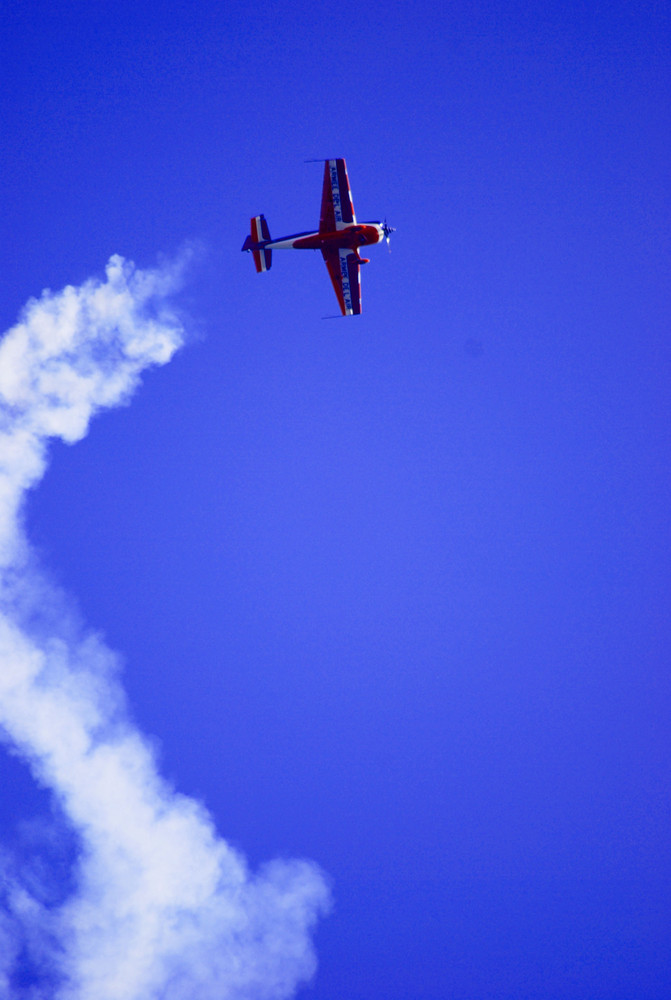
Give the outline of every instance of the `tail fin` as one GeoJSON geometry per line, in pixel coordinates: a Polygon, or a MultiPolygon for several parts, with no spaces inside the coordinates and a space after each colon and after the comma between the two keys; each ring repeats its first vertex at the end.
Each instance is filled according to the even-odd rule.
{"type": "Polygon", "coordinates": [[[266,220],[262,214],[251,219],[251,235],[247,237],[242,248],[243,251],[252,251],[256,269],[258,273],[269,270],[272,264],[272,251],[264,248],[264,243],[269,242],[271,238],[266,220]]]}

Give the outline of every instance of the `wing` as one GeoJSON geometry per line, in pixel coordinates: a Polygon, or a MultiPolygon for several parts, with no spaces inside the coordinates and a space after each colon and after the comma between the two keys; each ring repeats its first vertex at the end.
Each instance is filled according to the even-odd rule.
{"type": "Polygon", "coordinates": [[[331,232],[343,228],[347,224],[356,222],[352,201],[345,160],[341,159],[325,160],[325,165],[319,232],[331,232]]]}
{"type": "Polygon", "coordinates": [[[358,254],[348,249],[321,250],[326,264],[343,315],[361,314],[360,266],[358,254]]]}

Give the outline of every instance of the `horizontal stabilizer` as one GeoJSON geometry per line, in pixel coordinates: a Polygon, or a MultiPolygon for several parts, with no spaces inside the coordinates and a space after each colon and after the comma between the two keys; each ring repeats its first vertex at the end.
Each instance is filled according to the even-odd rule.
{"type": "Polygon", "coordinates": [[[256,269],[258,273],[269,270],[272,264],[272,251],[263,249],[252,251],[256,269]]]}
{"type": "Polygon", "coordinates": [[[269,228],[265,218],[262,214],[251,218],[251,233],[246,239],[241,250],[252,252],[257,272],[268,271],[272,264],[272,251],[265,249],[265,244],[270,242],[270,237],[269,228]]]}
{"type": "Polygon", "coordinates": [[[270,236],[268,224],[263,214],[259,216],[251,218],[251,232],[257,243],[260,243],[266,241],[270,241],[270,236]]]}

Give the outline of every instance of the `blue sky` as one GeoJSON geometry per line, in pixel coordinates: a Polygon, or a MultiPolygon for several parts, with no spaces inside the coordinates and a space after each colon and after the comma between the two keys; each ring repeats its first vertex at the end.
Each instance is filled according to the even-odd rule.
{"type": "MultiPolygon", "coordinates": [[[[299,995],[317,1000],[485,1000],[497,998],[661,1000],[669,996],[669,541],[669,11],[663,4],[365,3],[341,8],[299,3],[99,3],[6,5],[3,15],[3,330],[10,328],[29,297],[101,276],[112,253],[148,268],[195,247],[175,304],[186,342],[167,366],[147,373],[130,406],[99,415],[77,445],[52,444],[47,475],[25,500],[25,530],[47,573],[123,662],[122,680],[134,724],[154,743],[164,778],[209,809],[220,835],[256,867],[272,858],[310,858],[329,876],[334,908],[315,928],[318,975],[299,995]],[[270,274],[258,275],[241,247],[252,215],[265,212],[273,237],[317,226],[321,190],[320,156],[345,156],[357,215],[396,226],[390,250],[374,246],[362,275],[363,316],[324,323],[338,307],[320,256],[277,251],[270,274]]],[[[77,850],[50,796],[20,758],[2,751],[0,825],[5,851],[49,870],[60,900],[72,889],[77,850]]],[[[34,957],[22,955],[8,997],[36,980],[45,998],[58,995],[34,957]]]]}

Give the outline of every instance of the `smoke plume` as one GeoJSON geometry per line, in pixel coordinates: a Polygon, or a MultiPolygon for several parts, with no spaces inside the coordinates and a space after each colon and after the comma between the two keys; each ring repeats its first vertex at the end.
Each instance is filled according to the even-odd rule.
{"type": "Polygon", "coordinates": [[[24,493],[44,475],[48,439],[55,436],[71,443],[85,436],[91,417],[100,409],[126,403],[147,367],[167,363],[183,341],[183,326],[168,299],[179,283],[181,264],[142,271],[115,255],[107,266],[106,277],[32,300],[0,344],[0,737],[28,764],[36,780],[53,793],[55,819],[42,837],[53,841],[33,868],[0,851],[0,996],[49,1000],[227,1000],[274,1000],[288,996],[315,971],[311,935],[317,917],[328,907],[328,891],[319,869],[305,861],[275,861],[252,875],[243,858],[218,836],[211,818],[200,804],[175,792],[158,774],[151,747],[128,719],[114,655],[95,634],[82,628],[62,597],[39,570],[22,526],[24,493]]]}

